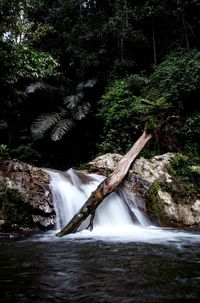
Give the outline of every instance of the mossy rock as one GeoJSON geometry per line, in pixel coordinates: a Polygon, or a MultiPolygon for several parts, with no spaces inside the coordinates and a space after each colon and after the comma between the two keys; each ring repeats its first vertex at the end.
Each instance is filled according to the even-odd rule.
{"type": "Polygon", "coordinates": [[[0,200],[1,218],[4,222],[0,227],[1,231],[18,230],[24,229],[28,228],[33,227],[33,223],[31,213],[31,208],[22,194],[16,190],[7,188],[2,184],[0,186],[0,200]]]}
{"type": "Polygon", "coordinates": [[[158,200],[158,193],[160,189],[160,186],[158,182],[156,181],[154,181],[151,186],[145,198],[146,198],[147,202],[149,215],[154,224],[163,225],[163,221],[164,223],[166,220],[164,209],[161,205],[158,200]]]}
{"type": "Polygon", "coordinates": [[[171,179],[169,182],[163,178],[158,179],[152,183],[149,192],[147,196],[148,206],[149,212],[153,223],[164,226],[189,226],[191,221],[193,225],[199,225],[199,210],[197,206],[198,202],[200,199],[200,170],[198,166],[193,166],[194,162],[190,159],[184,155],[176,154],[170,162],[166,167],[171,179]],[[188,219],[187,216],[187,212],[188,214],[188,219]]]}
{"type": "Polygon", "coordinates": [[[188,204],[196,199],[200,198],[200,166],[194,166],[197,160],[195,157],[195,160],[187,157],[186,155],[176,154],[174,158],[171,161],[167,168],[172,177],[172,184],[163,184],[161,188],[170,192],[173,198],[177,203],[181,203],[181,201],[188,201],[188,204]]]}

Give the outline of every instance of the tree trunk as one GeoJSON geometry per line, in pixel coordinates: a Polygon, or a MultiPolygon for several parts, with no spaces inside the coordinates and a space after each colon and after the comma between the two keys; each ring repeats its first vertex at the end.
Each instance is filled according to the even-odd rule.
{"type": "Polygon", "coordinates": [[[184,32],[186,43],[186,47],[189,49],[190,48],[189,41],[187,33],[187,28],[185,18],[185,13],[183,8],[183,15],[182,19],[183,23],[184,32]]]}
{"type": "Polygon", "coordinates": [[[86,202],[78,212],[64,228],[60,232],[55,235],[61,237],[68,234],[75,232],[84,220],[91,214],[91,223],[92,223],[96,209],[103,200],[118,187],[124,178],[126,176],[131,165],[137,156],[141,151],[148,141],[152,138],[152,134],[147,134],[145,130],[140,137],[132,147],[127,153],[119,162],[117,166],[111,175],[105,179],[102,183],[100,183],[96,190],[92,192],[90,196],[86,202]]]}
{"type": "Polygon", "coordinates": [[[152,18],[152,35],[153,49],[153,54],[155,67],[157,64],[157,59],[156,48],[155,33],[154,25],[154,21],[152,18]]]}

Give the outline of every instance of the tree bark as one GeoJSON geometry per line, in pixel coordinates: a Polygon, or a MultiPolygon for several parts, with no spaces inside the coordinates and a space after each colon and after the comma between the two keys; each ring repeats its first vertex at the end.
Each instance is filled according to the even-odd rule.
{"type": "Polygon", "coordinates": [[[88,199],[79,211],[74,216],[71,220],[60,232],[55,235],[61,237],[70,233],[74,233],[85,219],[91,214],[91,220],[93,220],[96,209],[103,200],[118,187],[124,178],[126,176],[131,165],[137,156],[151,138],[152,136],[151,134],[147,134],[145,130],[143,133],[127,153],[119,162],[117,166],[114,170],[113,173],[102,182],[99,185],[95,191],[91,193],[90,197],[88,199]]]}
{"type": "Polygon", "coordinates": [[[155,67],[157,65],[157,61],[156,46],[155,36],[154,21],[152,17],[152,35],[153,49],[153,54],[155,67]]]}

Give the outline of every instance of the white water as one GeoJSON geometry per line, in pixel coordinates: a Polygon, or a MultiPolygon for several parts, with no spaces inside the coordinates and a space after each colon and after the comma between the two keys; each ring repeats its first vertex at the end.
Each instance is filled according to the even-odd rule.
{"type": "MultiPolygon", "coordinates": [[[[164,229],[153,226],[150,223],[143,213],[139,210],[135,201],[131,201],[127,194],[122,191],[120,195],[113,193],[108,196],[100,205],[96,210],[94,222],[94,227],[92,232],[86,229],[89,223],[89,219],[86,220],[80,227],[77,233],[67,236],[69,238],[79,238],[90,239],[92,238],[104,240],[103,239],[114,241],[130,241],[159,243],[163,243],[167,241],[171,243],[184,240],[191,241],[200,242],[200,238],[199,234],[193,234],[171,229],[164,229]]],[[[103,181],[104,177],[93,174],[89,175],[90,181],[86,180],[83,178],[72,169],[71,169],[63,173],[53,170],[46,170],[51,178],[51,186],[57,219],[56,230],[62,229],[72,218],[82,206],[90,195],[97,187],[99,183],[103,181]]]]}
{"type": "MultiPolygon", "coordinates": [[[[52,179],[51,184],[52,194],[57,216],[57,224],[56,229],[60,229],[64,227],[71,219],[77,212],[86,201],[92,192],[97,188],[98,184],[104,180],[103,176],[92,174],[90,175],[91,179],[88,183],[83,182],[76,172],[72,168],[65,173],[61,173],[57,171],[48,171],[48,172],[52,179]]],[[[131,210],[135,216],[138,220],[138,223],[142,226],[148,225],[148,221],[145,217],[133,203],[130,211],[126,205],[126,195],[123,200],[118,194],[112,192],[101,204],[96,211],[94,222],[94,227],[98,227],[115,228],[119,226],[128,226],[133,225],[133,221],[130,212],[131,210]]],[[[81,228],[82,229],[90,223],[88,221],[88,224],[84,224],[81,228]]]]}

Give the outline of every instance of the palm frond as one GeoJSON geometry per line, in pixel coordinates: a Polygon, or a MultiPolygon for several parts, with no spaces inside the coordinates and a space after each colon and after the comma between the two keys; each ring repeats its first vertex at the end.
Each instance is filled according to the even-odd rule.
{"type": "Polygon", "coordinates": [[[86,116],[89,112],[91,106],[90,105],[88,102],[83,103],[85,104],[80,105],[73,109],[75,110],[72,111],[72,115],[75,120],[80,120],[86,117],[86,116]]]}
{"type": "Polygon", "coordinates": [[[60,120],[58,124],[54,127],[52,131],[51,138],[53,141],[57,141],[61,139],[65,134],[71,130],[74,125],[74,124],[73,120],[69,119],[63,119],[61,120],[60,120]]]}
{"type": "Polygon", "coordinates": [[[163,96],[156,99],[152,100],[142,98],[138,98],[138,99],[134,106],[136,111],[136,112],[146,114],[153,114],[164,113],[169,109],[172,107],[171,103],[167,101],[165,97],[164,98],[163,96]]]}
{"type": "Polygon", "coordinates": [[[61,118],[59,113],[55,112],[56,113],[52,113],[44,114],[40,115],[33,123],[31,129],[32,133],[37,135],[38,134],[43,134],[52,127],[56,124],[58,123],[58,122],[61,118]]]}
{"type": "Polygon", "coordinates": [[[27,85],[26,92],[30,94],[31,93],[39,92],[39,91],[44,93],[45,91],[45,93],[55,91],[53,90],[58,90],[57,88],[43,82],[37,82],[33,83],[28,86],[27,85]]]}
{"type": "Polygon", "coordinates": [[[83,94],[81,91],[80,93],[73,95],[67,96],[66,99],[65,97],[63,101],[66,106],[68,109],[72,109],[76,107],[81,100],[82,100],[84,95],[83,94]]]}
{"type": "Polygon", "coordinates": [[[96,83],[97,83],[97,79],[91,79],[89,80],[88,80],[84,82],[79,83],[77,87],[77,91],[80,91],[84,89],[85,88],[93,88],[96,83]]]}

